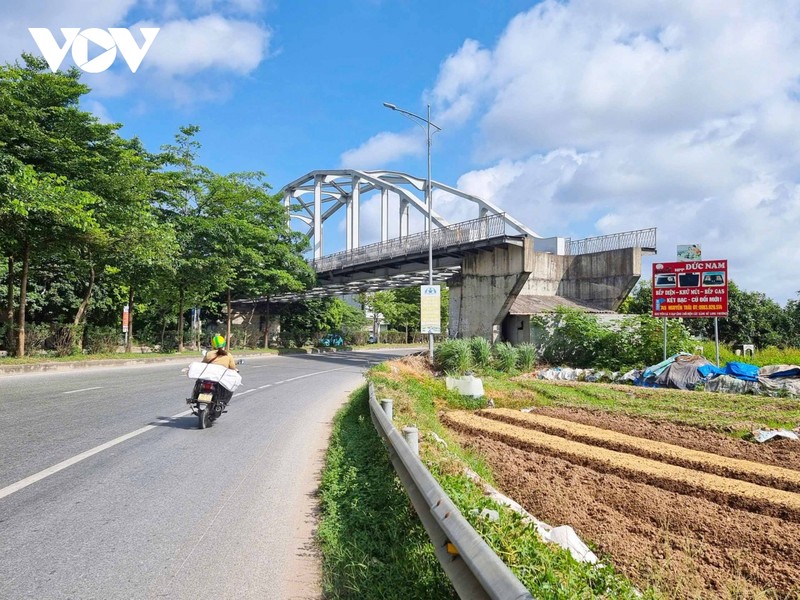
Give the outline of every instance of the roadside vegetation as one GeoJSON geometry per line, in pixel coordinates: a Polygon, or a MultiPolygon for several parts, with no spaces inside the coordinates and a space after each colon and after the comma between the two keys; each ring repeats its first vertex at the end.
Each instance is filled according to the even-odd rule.
{"type": "MultiPolygon", "coordinates": [[[[636,315],[620,325],[605,328],[589,316],[569,310],[558,312],[541,324],[546,331],[539,346],[492,344],[481,338],[442,341],[436,348],[432,366],[421,356],[379,365],[368,373],[378,398],[393,398],[395,428],[413,425],[420,430],[420,457],[470,523],[537,598],[672,598],[667,571],[645,579],[647,588],[637,590],[590,541],[585,540],[600,557],[602,569],[575,562],[568,552],[545,542],[517,514],[487,498],[482,489],[465,475],[465,467],[479,474],[483,480],[494,486],[492,471],[479,455],[459,447],[456,434],[443,425],[439,417],[446,411],[484,409],[489,398],[496,408],[557,408],[645,419],[653,423],[672,423],[742,439],[756,428],[794,428],[800,421],[800,405],[792,399],[638,387],[620,384],[546,381],[531,376],[537,365],[551,364],[627,368],[648,366],[662,360],[663,322],[636,315]],[[445,377],[466,374],[482,376],[486,397],[477,399],[446,390],[445,377]],[[483,507],[498,511],[500,519],[495,522],[478,517],[483,507]]],[[[322,487],[323,512],[320,536],[325,562],[326,591],[332,598],[447,597],[440,586],[446,579],[430,549],[424,550],[428,540],[398,479],[369,417],[366,390],[359,391],[338,417],[322,487]],[[394,539],[398,530],[415,534],[415,542],[399,545],[396,554],[387,555],[382,539],[394,539]],[[415,583],[407,594],[374,582],[383,579],[415,583]],[[415,572],[419,561],[425,561],[424,576],[415,572]]],[[[739,360],[760,364],[800,364],[800,352],[792,348],[758,350],[753,358],[739,356],[723,344],[720,361],[739,360]]],[[[696,340],[682,323],[669,322],[669,352],[693,351],[702,345],[705,356],[713,358],[714,342],[696,340]]]]}

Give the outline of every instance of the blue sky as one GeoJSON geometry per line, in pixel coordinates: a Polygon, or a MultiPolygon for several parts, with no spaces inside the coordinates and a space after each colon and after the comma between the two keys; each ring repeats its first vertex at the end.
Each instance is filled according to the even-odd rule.
{"type": "MultiPolygon", "coordinates": [[[[425,176],[425,137],[421,130],[381,105],[385,100],[419,114],[430,101],[433,120],[444,129],[434,137],[433,178],[494,202],[544,236],[586,237],[655,226],[659,232],[659,261],[675,260],[676,244],[701,244],[704,258],[729,258],[731,277],[746,289],[765,292],[782,303],[800,289],[799,88],[800,77],[799,0],[655,1],[626,0],[500,1],[343,0],[338,2],[271,0],[204,0],[0,1],[0,60],[15,60],[23,50],[37,50],[27,27],[162,28],[135,75],[119,59],[107,73],[83,75],[93,91],[84,105],[103,119],[123,122],[122,135],[140,137],[151,150],[171,141],[180,124],[200,125],[201,161],[217,171],[264,170],[276,190],[311,170],[336,168],[393,169],[425,176]]],[[[442,198],[444,215],[458,221],[458,207],[442,198]]],[[[361,227],[374,230],[374,219],[367,218],[361,227]]]]}

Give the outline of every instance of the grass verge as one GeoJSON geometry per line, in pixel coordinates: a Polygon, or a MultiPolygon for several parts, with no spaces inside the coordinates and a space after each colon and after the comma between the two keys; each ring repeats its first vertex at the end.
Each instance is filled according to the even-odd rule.
{"type": "MultiPolygon", "coordinates": [[[[360,390],[337,417],[322,485],[323,516],[318,535],[322,546],[324,590],[329,598],[450,598],[455,596],[437,562],[426,534],[394,472],[385,449],[369,418],[366,390],[360,390]]],[[[649,590],[638,596],[631,583],[608,566],[596,567],[575,562],[567,551],[541,541],[533,528],[524,523],[518,515],[486,498],[478,487],[464,476],[464,466],[468,466],[491,483],[491,474],[481,458],[458,447],[438,418],[439,411],[448,408],[476,408],[476,402],[447,391],[443,381],[400,372],[396,363],[375,367],[370,373],[378,398],[393,398],[395,427],[413,424],[419,428],[421,458],[463,514],[536,598],[549,599],[600,598],[658,598],[649,590]],[[484,508],[496,509],[501,516],[498,522],[483,520],[470,512],[484,508]],[[436,441],[433,433],[446,442],[447,447],[436,441]]]]}
{"type": "Polygon", "coordinates": [[[335,419],[320,490],[322,515],[317,534],[323,557],[323,590],[327,599],[400,599],[457,598],[447,578],[437,561],[427,535],[395,474],[386,450],[370,419],[366,386],[352,394],[350,402],[339,412],[335,419]]]}

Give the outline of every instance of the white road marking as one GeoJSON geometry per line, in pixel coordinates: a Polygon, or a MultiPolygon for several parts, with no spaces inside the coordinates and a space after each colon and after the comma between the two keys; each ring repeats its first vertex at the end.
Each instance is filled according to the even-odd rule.
{"type": "MultiPolygon", "coordinates": [[[[45,478],[112,447],[142,434],[174,419],[191,414],[192,410],[187,410],[167,418],[157,420],[152,424],[148,425],[93,448],[23,479],[0,490],[0,499],[10,495],[45,478]]],[[[351,367],[343,367],[311,373],[289,379],[269,385],[276,385],[309,377],[346,369],[351,367]]],[[[240,396],[255,391],[257,387],[234,395],[240,396]]],[[[74,392],[100,388],[86,388],[86,390],[75,390],[74,392]]]]}
{"type": "Polygon", "coordinates": [[[68,391],[62,392],[65,394],[71,394],[86,391],[94,390],[98,389],[102,389],[102,386],[95,386],[97,387],[92,387],[75,390],[68,391]]]}

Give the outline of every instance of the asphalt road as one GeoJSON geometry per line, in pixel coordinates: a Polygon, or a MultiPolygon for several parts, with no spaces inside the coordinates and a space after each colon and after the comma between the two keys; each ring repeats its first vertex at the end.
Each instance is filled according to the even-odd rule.
{"type": "Polygon", "coordinates": [[[35,599],[281,599],[318,597],[315,560],[309,551],[313,521],[314,493],[333,414],[360,382],[367,366],[403,352],[385,351],[251,358],[241,368],[243,382],[222,418],[208,430],[198,430],[196,417],[186,412],[192,382],[180,373],[184,363],[172,362],[143,366],[4,376],[0,382],[0,599],[35,599]]]}

